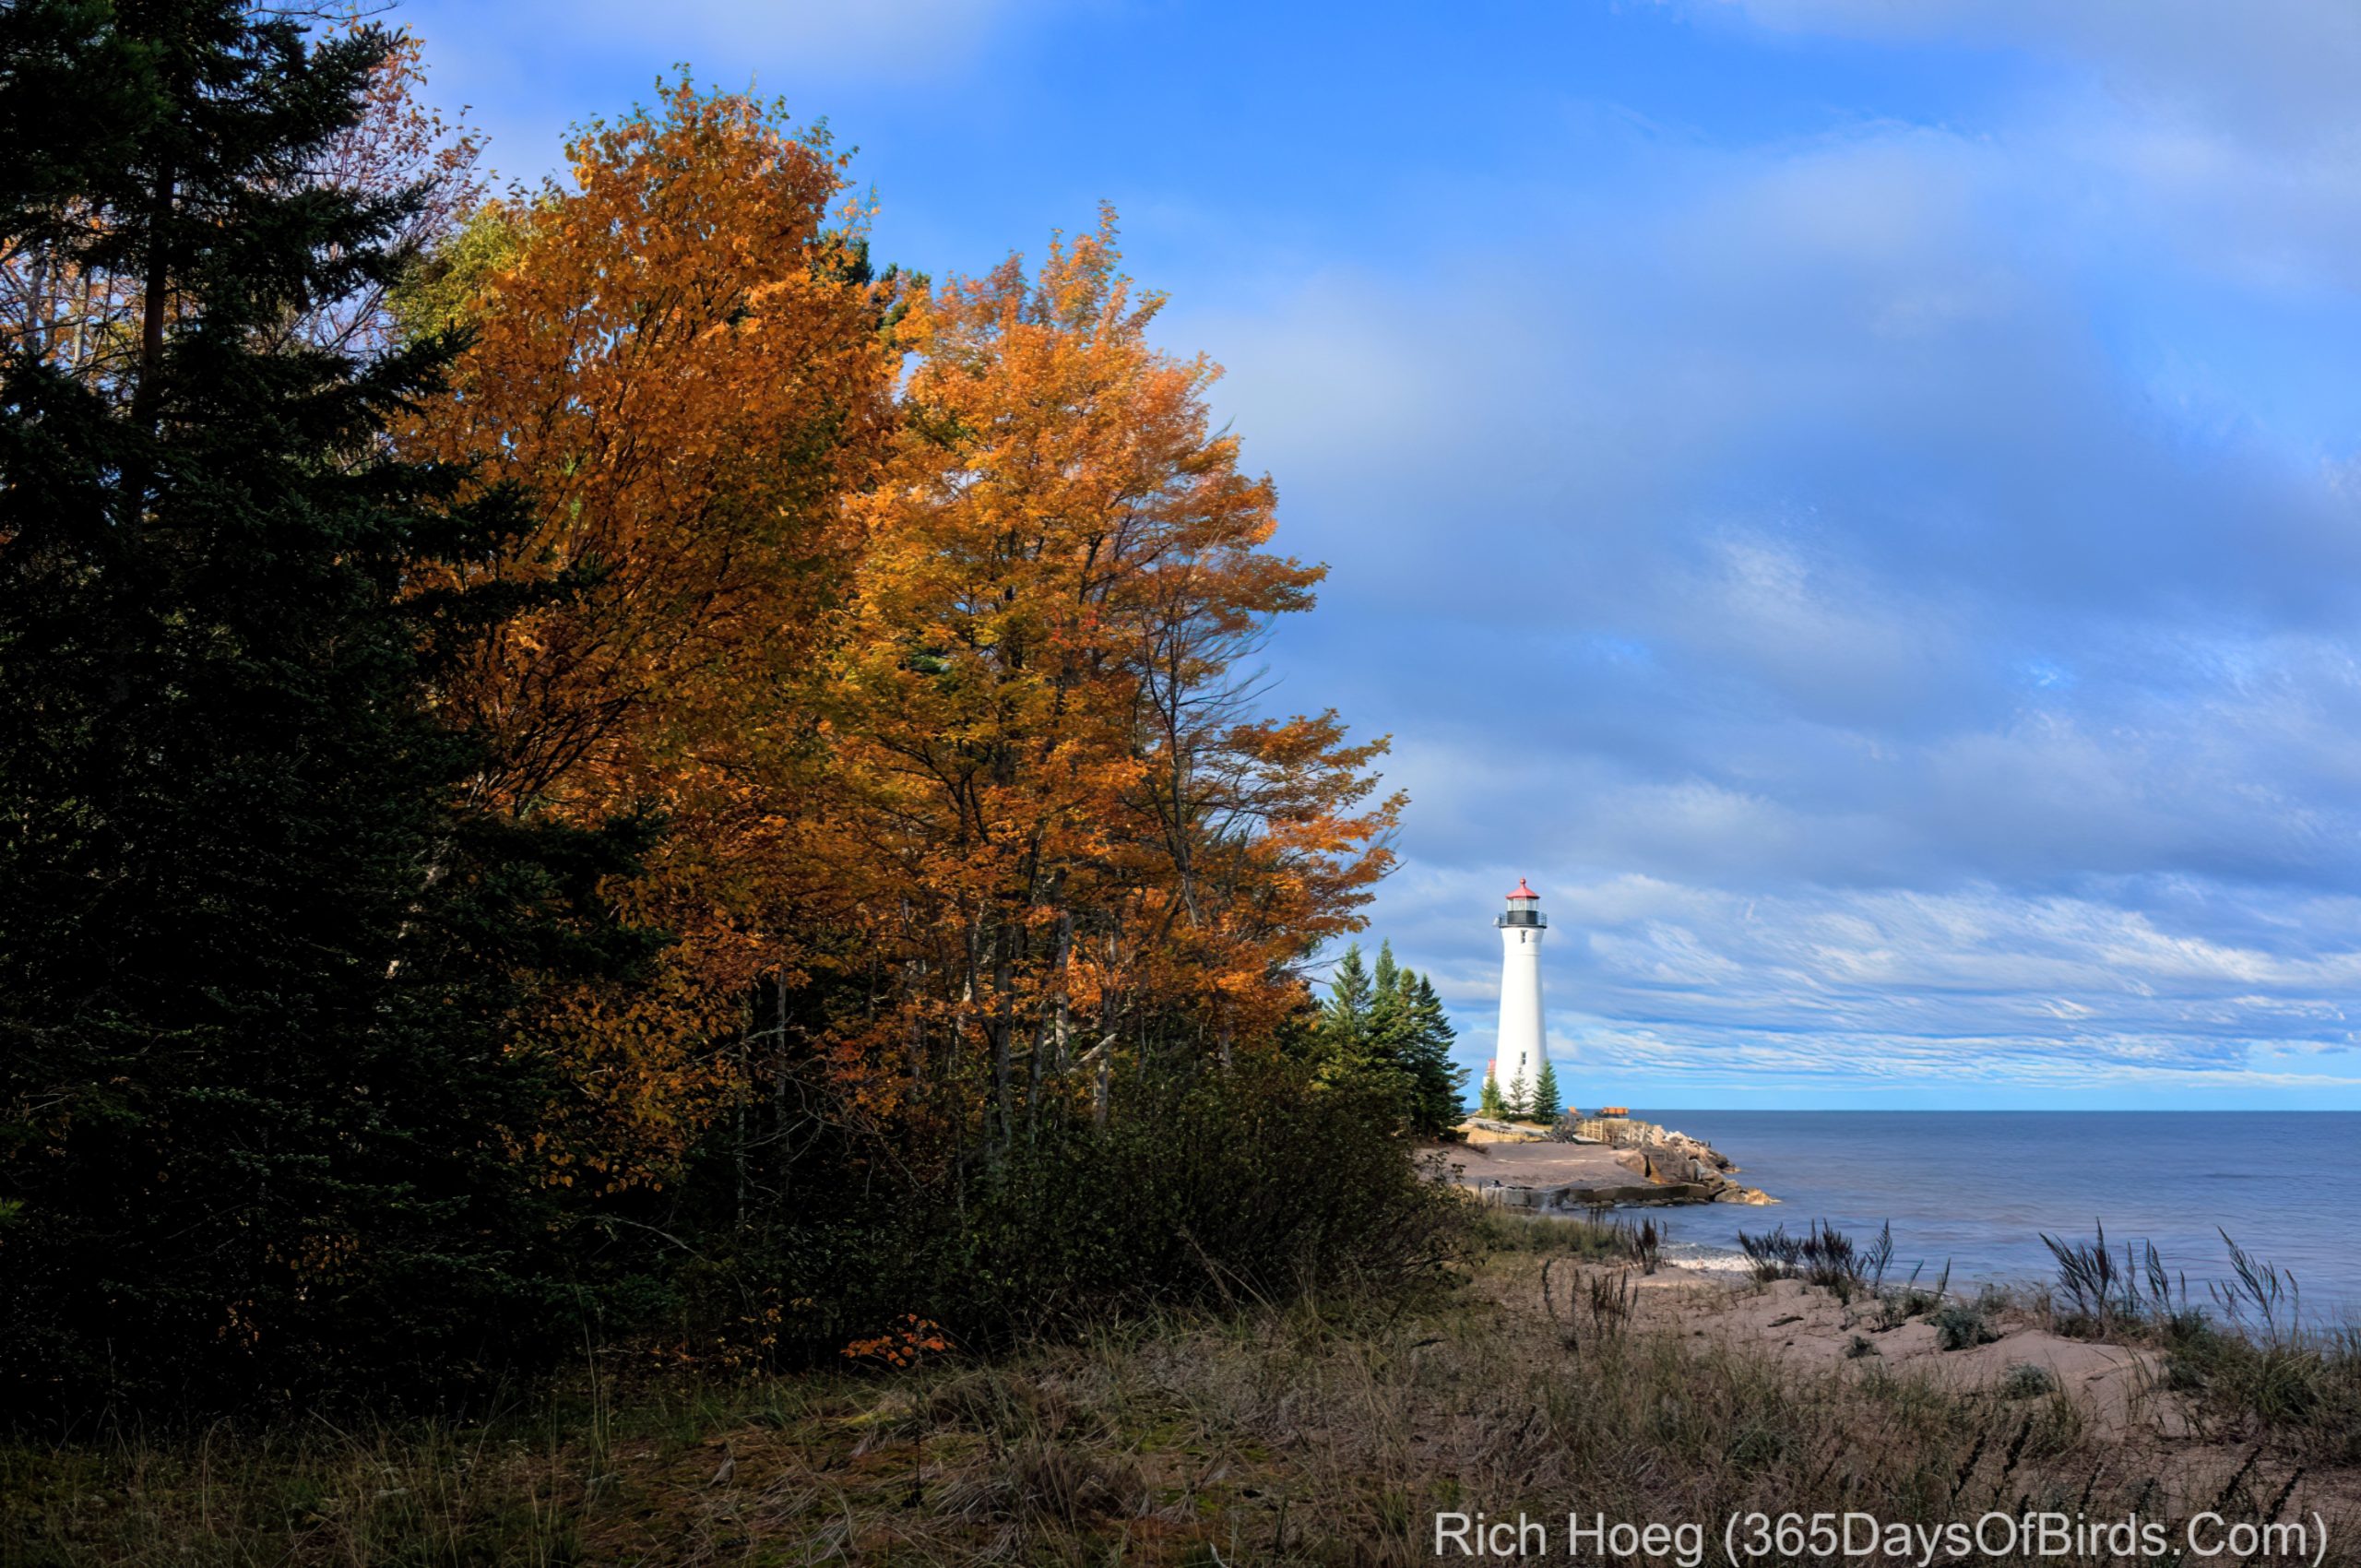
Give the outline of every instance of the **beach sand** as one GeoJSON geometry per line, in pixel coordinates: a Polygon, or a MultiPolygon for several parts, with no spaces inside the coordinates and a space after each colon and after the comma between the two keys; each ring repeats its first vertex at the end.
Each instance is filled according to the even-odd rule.
{"type": "Polygon", "coordinates": [[[2025,1313],[2004,1308],[1991,1315],[1997,1339],[1956,1351],[1939,1348],[1936,1327],[1925,1315],[1882,1329],[1874,1305],[1860,1298],[1848,1307],[1828,1291],[1792,1278],[1758,1285],[1743,1276],[1701,1273],[1668,1265],[1651,1276],[1632,1276],[1641,1323],[1689,1338],[1763,1352],[1783,1363],[1811,1371],[1842,1367],[1928,1376],[1943,1386],[1965,1389],[1998,1384],[2022,1364],[2039,1368],[2105,1429],[2122,1429],[2138,1417],[2160,1420],[2168,1433],[2181,1427],[2177,1412],[2155,1397],[2161,1383],[2163,1359],[2152,1351],[2065,1337],[2042,1327],[2025,1313]],[[1871,1349],[1855,1354],[1856,1341],[1866,1341],[1871,1349]]]}
{"type": "Polygon", "coordinates": [[[1478,1187],[1494,1184],[1544,1188],[1566,1186],[1620,1187],[1646,1181],[1640,1152],[1596,1145],[1548,1142],[1491,1142],[1449,1146],[1443,1150],[1447,1163],[1461,1169],[1463,1183],[1478,1187]]]}

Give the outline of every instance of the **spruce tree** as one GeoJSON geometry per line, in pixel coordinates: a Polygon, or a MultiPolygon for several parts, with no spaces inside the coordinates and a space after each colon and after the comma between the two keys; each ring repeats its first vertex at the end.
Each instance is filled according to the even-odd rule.
{"type": "Polygon", "coordinates": [[[1561,1113],[1560,1092],[1553,1063],[1545,1053],[1533,1087],[1528,1113],[1536,1120],[1555,1122],[1561,1113]]]}
{"type": "Polygon", "coordinates": [[[1456,1036],[1438,995],[1426,977],[1404,970],[1400,986],[1407,1021],[1401,1062],[1409,1085],[1410,1120],[1414,1129],[1426,1135],[1437,1135],[1458,1123],[1465,1114],[1461,1098],[1468,1074],[1452,1060],[1456,1036]]]}
{"type": "Polygon", "coordinates": [[[434,392],[452,341],[352,357],[310,346],[287,327],[320,302],[386,282],[404,261],[388,242],[419,198],[327,189],[311,175],[329,140],[357,123],[387,37],[371,28],[328,37],[243,0],[20,0],[0,11],[0,243],[123,307],[87,337],[113,350],[64,356],[39,332],[12,334],[0,374],[0,1400],[68,1408],[127,1396],[218,1404],[449,1383],[561,1329],[546,1263],[548,1201],[513,1156],[543,1104],[544,1086],[512,1028],[528,976],[626,967],[641,947],[599,908],[599,879],[628,864],[637,829],[589,836],[469,815],[457,803],[479,753],[430,704],[433,663],[499,612],[481,595],[421,591],[426,564],[482,554],[522,517],[512,497],[460,498],[464,474],[401,461],[384,437],[392,412],[434,392]]]}
{"type": "Polygon", "coordinates": [[[1358,946],[1349,947],[1335,968],[1328,999],[1322,1004],[1317,1042],[1323,1075],[1333,1080],[1348,1076],[1364,1085],[1379,1087],[1394,1097],[1406,1129],[1418,1136],[1435,1137],[1457,1123],[1465,1113],[1459,1099],[1467,1075],[1450,1060],[1456,1038],[1432,985],[1396,960],[1388,943],[1382,944],[1373,968],[1363,963],[1358,946]]]}
{"type": "Polygon", "coordinates": [[[1416,1128],[1415,1083],[1410,1068],[1416,1025],[1413,997],[1406,987],[1412,977],[1397,964],[1389,943],[1382,943],[1372,972],[1370,994],[1364,1026],[1362,1057],[1357,1067],[1364,1077],[1385,1087],[1400,1103],[1406,1123],[1416,1128]]]}
{"type": "Polygon", "coordinates": [[[1371,998],[1371,981],[1359,944],[1351,944],[1340,958],[1331,978],[1329,1000],[1322,1006],[1322,1028],[1336,1030],[1339,1042],[1347,1042],[1356,1053],[1364,1038],[1371,998]]]}
{"type": "Polygon", "coordinates": [[[1372,989],[1369,969],[1358,943],[1348,945],[1331,975],[1329,997],[1321,1006],[1315,1043],[1318,1049],[1319,1073],[1323,1079],[1335,1080],[1358,1075],[1366,1067],[1372,989]]]}

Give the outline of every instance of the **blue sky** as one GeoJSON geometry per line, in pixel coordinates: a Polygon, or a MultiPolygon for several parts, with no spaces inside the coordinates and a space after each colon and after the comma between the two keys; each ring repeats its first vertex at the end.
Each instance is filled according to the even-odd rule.
{"type": "Polygon", "coordinates": [[[504,175],[539,176],[570,120],[626,106],[674,61],[826,119],[880,198],[879,255],[935,272],[979,269],[1116,204],[1133,276],[1171,294],[1165,341],[1227,365],[1216,405],[1281,489],[1284,547],[1334,566],[1321,610],[1274,642],[1281,700],[1394,736],[1394,778],[1415,798],[1374,923],[1458,1010],[1470,1063],[1489,1054],[1498,951],[1489,916],[1520,873],[1545,894],[1552,1050],[1572,1099],[1666,1106],[2361,1107],[2361,8],[2334,0],[1677,0],[1467,6],[556,0],[408,0],[444,102],[471,104],[504,175]]]}

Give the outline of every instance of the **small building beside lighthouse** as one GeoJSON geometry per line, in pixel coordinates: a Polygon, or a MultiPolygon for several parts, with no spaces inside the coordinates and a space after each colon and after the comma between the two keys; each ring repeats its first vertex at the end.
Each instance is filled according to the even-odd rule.
{"type": "Polygon", "coordinates": [[[1493,1076],[1514,1102],[1532,1090],[1545,1060],[1546,1045],[1540,966],[1541,942],[1548,921],[1539,909],[1537,895],[1521,876],[1517,886],[1506,896],[1506,910],[1496,917],[1503,949],[1498,1035],[1493,1076]]]}

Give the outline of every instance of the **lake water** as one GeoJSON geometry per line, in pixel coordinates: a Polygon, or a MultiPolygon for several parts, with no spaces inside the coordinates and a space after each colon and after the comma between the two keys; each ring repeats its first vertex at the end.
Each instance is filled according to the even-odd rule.
{"type": "Polygon", "coordinates": [[[2296,1277],[2307,1317],[2361,1320],[2361,1205],[2355,1205],[2355,1161],[2361,1155],[2361,1112],[1781,1112],[1634,1109],[1633,1115],[1702,1138],[1743,1168],[1740,1180],[1783,1200],[1768,1209],[1724,1205],[1654,1211],[1675,1244],[1671,1254],[1727,1265],[1741,1229],[1760,1232],[1782,1222],[1793,1232],[1820,1218],[1862,1241],[1892,1222],[1899,1277],[1919,1262],[1929,1283],[1949,1260],[1954,1283],[2047,1281],[2055,1267],[2040,1234],[2086,1241],[2100,1220],[2118,1255],[2122,1241],[2153,1241],[2169,1269],[2187,1274],[2194,1295],[2229,1270],[2221,1230],[2249,1253],[2296,1277]]]}

